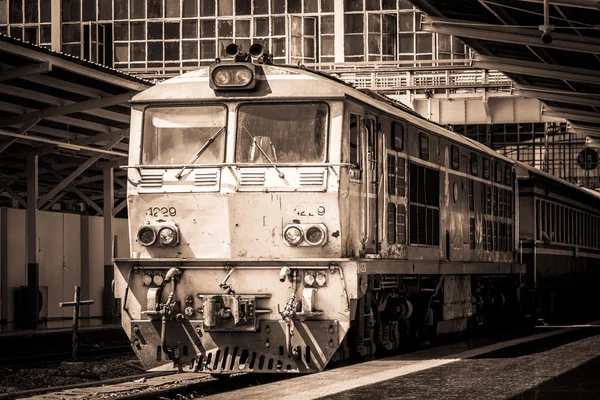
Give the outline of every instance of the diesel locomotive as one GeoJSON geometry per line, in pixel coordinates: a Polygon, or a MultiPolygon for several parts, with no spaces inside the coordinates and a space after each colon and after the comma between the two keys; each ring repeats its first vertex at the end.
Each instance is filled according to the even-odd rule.
{"type": "Polygon", "coordinates": [[[297,66],[272,65],[267,55],[254,45],[249,55],[229,46],[232,57],[161,83],[133,97],[128,166],[128,203],[131,258],[115,260],[115,292],[122,304],[122,325],[145,369],[229,374],[237,372],[318,372],[332,360],[396,349],[412,338],[464,331],[470,324],[485,324],[489,319],[521,311],[524,295],[533,287],[553,286],[576,271],[584,281],[593,264],[575,264],[556,273],[549,264],[540,268],[541,245],[563,253],[596,256],[600,236],[569,238],[565,211],[578,218],[590,217],[598,225],[598,196],[568,184],[569,193],[561,193],[561,181],[519,164],[482,145],[425,120],[406,107],[374,92],[358,90],[331,77],[297,66]],[[558,226],[548,222],[556,212],[563,213],[558,226]],[[572,239],[575,249],[559,247],[572,239]],[[549,217],[538,224],[536,215],[549,217]]]}

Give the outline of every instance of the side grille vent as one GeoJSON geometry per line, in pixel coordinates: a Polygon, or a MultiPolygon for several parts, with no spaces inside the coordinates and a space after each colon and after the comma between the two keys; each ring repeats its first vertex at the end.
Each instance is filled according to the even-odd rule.
{"type": "Polygon", "coordinates": [[[258,185],[263,186],[265,183],[265,171],[240,171],[240,186],[256,186],[258,185]]]}
{"type": "Polygon", "coordinates": [[[163,181],[163,171],[150,170],[152,171],[142,171],[141,173],[140,188],[158,188],[162,187],[163,181]]]}
{"type": "Polygon", "coordinates": [[[322,186],[324,183],[324,171],[320,171],[318,172],[301,172],[299,178],[299,182],[301,186],[315,185],[322,186]]]}
{"type": "Polygon", "coordinates": [[[213,171],[196,171],[194,177],[194,186],[213,186],[217,184],[217,170],[213,171]]]}

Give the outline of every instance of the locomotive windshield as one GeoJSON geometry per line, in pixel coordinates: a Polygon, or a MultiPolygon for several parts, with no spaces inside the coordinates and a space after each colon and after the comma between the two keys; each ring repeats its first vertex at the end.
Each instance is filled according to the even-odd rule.
{"type": "Polygon", "coordinates": [[[328,106],[324,103],[281,103],[277,104],[247,105],[239,106],[238,117],[236,152],[236,162],[249,163],[268,163],[272,162],[287,163],[310,162],[325,162],[326,141],[328,124],[328,106]]]}
{"type": "Polygon", "coordinates": [[[209,140],[215,135],[214,141],[208,145],[194,163],[214,163],[223,162],[225,149],[225,135],[222,128],[226,125],[227,112],[225,106],[194,106],[192,107],[155,107],[146,109],[144,117],[144,125],[142,147],[142,162],[147,165],[178,164],[188,163],[209,140]]]}

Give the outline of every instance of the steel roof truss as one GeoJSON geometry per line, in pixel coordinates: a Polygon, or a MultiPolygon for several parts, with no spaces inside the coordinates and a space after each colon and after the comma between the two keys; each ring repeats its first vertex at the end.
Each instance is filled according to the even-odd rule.
{"type": "MultiPolygon", "coordinates": [[[[83,172],[102,157],[101,153],[91,157],[87,160],[74,171],[54,188],[49,192],[42,197],[38,202],[38,207],[40,207],[55,196],[55,195],[61,191],[67,186],[83,172]]],[[[113,140],[103,147],[103,150],[109,150],[123,138],[120,137],[113,140]]]]}
{"type": "Polygon", "coordinates": [[[23,66],[19,67],[5,68],[0,70],[0,82],[20,78],[31,75],[37,75],[37,74],[50,72],[52,70],[52,66],[50,62],[46,61],[45,62],[37,63],[23,66]]]}
{"type": "Polygon", "coordinates": [[[5,191],[7,193],[22,206],[27,209],[27,205],[26,201],[4,182],[0,180],[0,187],[1,191],[5,191]]]}
{"type": "Polygon", "coordinates": [[[588,37],[580,37],[575,35],[552,33],[554,39],[551,44],[546,44],[542,42],[539,31],[535,30],[513,28],[488,25],[476,27],[471,22],[467,21],[436,17],[422,16],[422,26],[424,31],[454,35],[458,37],[463,37],[529,46],[541,47],[586,53],[596,54],[600,54],[600,40],[588,37]]]}
{"type": "Polygon", "coordinates": [[[7,117],[0,119],[0,127],[12,126],[26,121],[32,118],[42,119],[70,114],[114,105],[129,101],[135,94],[135,92],[128,92],[124,94],[117,95],[70,104],[56,107],[52,107],[45,110],[34,111],[23,114],[7,117]]]}
{"type": "Polygon", "coordinates": [[[543,77],[552,79],[563,80],[595,84],[600,83],[600,71],[582,68],[569,67],[507,58],[479,55],[479,60],[473,62],[473,65],[478,68],[492,69],[496,69],[504,72],[543,77]]]}

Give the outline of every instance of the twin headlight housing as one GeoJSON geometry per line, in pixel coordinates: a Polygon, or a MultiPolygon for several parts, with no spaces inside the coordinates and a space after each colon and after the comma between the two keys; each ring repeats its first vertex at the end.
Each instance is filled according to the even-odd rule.
{"type": "Polygon", "coordinates": [[[287,224],[283,230],[283,237],[285,244],[292,247],[299,246],[321,246],[327,243],[327,227],[323,224],[287,224]]]}
{"type": "Polygon", "coordinates": [[[137,235],[137,239],[140,244],[147,247],[155,245],[160,246],[175,246],[179,244],[179,230],[176,224],[147,224],[141,226],[138,230],[137,235]]]}
{"type": "Polygon", "coordinates": [[[250,63],[224,63],[220,64],[212,65],[209,72],[210,76],[209,84],[212,89],[221,90],[228,90],[251,89],[255,88],[256,82],[255,76],[256,74],[256,67],[250,63]]]}

